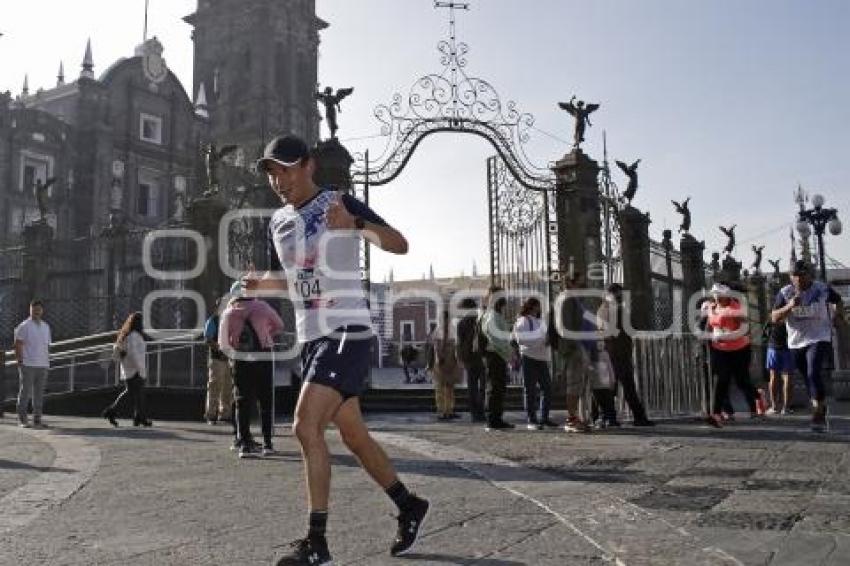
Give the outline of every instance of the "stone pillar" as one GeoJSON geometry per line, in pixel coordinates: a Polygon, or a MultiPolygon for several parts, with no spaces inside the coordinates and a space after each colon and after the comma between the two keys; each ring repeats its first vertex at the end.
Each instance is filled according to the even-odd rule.
{"type": "Polygon", "coordinates": [[[709,266],[711,273],[711,282],[714,283],[719,281],[721,274],[720,254],[717,252],[713,252],[711,257],[711,261],[709,266]]]}
{"type": "MultiPolygon", "coordinates": [[[[228,291],[232,282],[224,274],[219,263],[219,229],[221,220],[228,210],[227,205],[215,195],[194,200],[188,208],[188,217],[191,228],[201,234],[206,244],[206,269],[199,277],[190,281],[189,286],[203,296],[208,311],[212,310],[216,299],[228,291]]],[[[194,257],[189,257],[190,263],[194,263],[194,257]]]]}
{"type": "Polygon", "coordinates": [[[621,211],[619,219],[620,227],[624,288],[631,293],[631,325],[638,330],[650,330],[652,326],[652,300],[649,226],[651,221],[648,215],[629,205],[621,211]]]}
{"type": "Polygon", "coordinates": [[[721,270],[718,275],[719,279],[729,282],[740,282],[741,280],[742,263],[737,261],[731,255],[727,255],[723,260],[721,270]]]}
{"type": "Polygon", "coordinates": [[[314,181],[318,186],[337,190],[348,193],[352,191],[353,187],[350,170],[353,159],[345,147],[341,145],[337,139],[332,139],[319,142],[314,149],[314,156],[316,160],[316,170],[314,176],[314,181]]]}
{"type": "Polygon", "coordinates": [[[53,229],[45,222],[37,221],[24,227],[22,236],[24,247],[23,253],[22,278],[24,296],[20,297],[22,311],[26,311],[28,303],[36,298],[45,299],[48,292],[48,275],[51,244],[54,234],[53,229]]]}
{"type": "Polygon", "coordinates": [[[753,362],[756,370],[761,372],[762,380],[766,381],[770,378],[764,363],[766,350],[767,345],[761,342],[762,329],[768,320],[770,315],[767,296],[766,279],[762,273],[757,271],[747,278],[748,290],[751,298],[750,303],[756,305],[757,311],[757,316],[750,316],[751,323],[757,323],[756,327],[751,328],[750,335],[754,343],[760,346],[756,350],[753,362]]]}
{"type": "Polygon", "coordinates": [[[704,242],[698,241],[690,234],[684,233],[680,241],[680,255],[682,264],[683,292],[683,311],[686,315],[683,320],[683,331],[689,331],[687,309],[693,296],[704,290],[706,284],[704,266],[704,254],[705,246],[704,242]]]}
{"type": "Polygon", "coordinates": [[[587,287],[602,287],[604,279],[604,269],[600,269],[602,257],[600,237],[601,227],[600,213],[601,209],[598,181],[599,165],[577,148],[555,163],[552,169],[556,177],[556,211],[558,235],[559,271],[568,277],[575,273],[587,275],[587,287]]]}

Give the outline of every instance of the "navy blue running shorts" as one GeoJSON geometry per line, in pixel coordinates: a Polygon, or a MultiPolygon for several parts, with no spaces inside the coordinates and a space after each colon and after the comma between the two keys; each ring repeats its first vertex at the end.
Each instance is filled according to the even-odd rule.
{"type": "Polygon", "coordinates": [[[372,336],[367,326],[356,325],[338,329],[329,336],[322,337],[304,344],[301,355],[303,383],[315,383],[329,387],[339,392],[344,400],[361,395],[366,386],[370,365],[372,336]],[[351,334],[360,335],[358,339],[352,339],[351,334]]]}

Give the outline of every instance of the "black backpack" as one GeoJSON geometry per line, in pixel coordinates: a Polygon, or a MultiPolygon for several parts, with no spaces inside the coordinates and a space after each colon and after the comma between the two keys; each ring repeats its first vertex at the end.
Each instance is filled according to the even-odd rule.
{"type": "Polygon", "coordinates": [[[236,351],[246,353],[252,353],[259,352],[263,350],[261,343],[257,334],[249,320],[246,320],[235,347],[236,351]]]}

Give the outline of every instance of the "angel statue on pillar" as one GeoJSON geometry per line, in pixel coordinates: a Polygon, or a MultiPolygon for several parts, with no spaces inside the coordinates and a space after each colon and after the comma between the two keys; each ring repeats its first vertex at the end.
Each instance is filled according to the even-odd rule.
{"type": "Polygon", "coordinates": [[[728,228],[721,226],[718,228],[727,236],[728,240],[727,244],[723,251],[730,256],[736,245],[736,238],[735,233],[736,225],[732,225],[732,226],[728,228]]]}
{"type": "Polygon", "coordinates": [[[345,88],[337,89],[335,93],[332,87],[328,86],[321,92],[316,92],[316,99],[324,105],[325,111],[325,116],[331,136],[331,139],[335,139],[338,128],[338,123],[337,114],[341,112],[340,102],[345,98],[352,94],[354,90],[353,88],[345,88]]]}
{"type": "Polygon", "coordinates": [[[616,161],[617,165],[629,179],[627,187],[622,196],[626,203],[630,205],[636,194],[638,187],[638,176],[637,169],[641,159],[638,159],[630,165],[629,165],[621,161],[616,161]]]}
{"type": "Polygon", "coordinates": [[[751,250],[755,253],[755,258],[753,263],[751,267],[755,273],[760,273],[761,269],[760,270],[763,256],[764,245],[760,246],[753,245],[751,250]]]}
{"type": "Polygon", "coordinates": [[[682,215],[682,222],[679,228],[679,233],[688,234],[692,223],[691,214],[689,207],[690,196],[681,203],[675,201],[671,201],[675,208],[678,214],[682,215]]]}
{"type": "Polygon", "coordinates": [[[575,118],[574,139],[574,147],[578,148],[581,142],[585,141],[584,134],[587,126],[593,126],[589,119],[590,114],[597,110],[601,106],[598,104],[586,104],[581,100],[576,101],[576,97],[574,94],[568,103],[559,102],[557,106],[566,111],[575,118]]]}

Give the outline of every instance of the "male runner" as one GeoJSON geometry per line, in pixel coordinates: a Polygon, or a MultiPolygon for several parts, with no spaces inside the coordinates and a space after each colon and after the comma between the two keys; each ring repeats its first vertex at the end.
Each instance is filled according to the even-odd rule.
{"type": "Polygon", "coordinates": [[[405,238],[365,205],[353,197],[317,187],[312,180],[316,164],[303,141],[291,135],[270,141],[257,168],[268,175],[270,186],[285,204],[271,217],[269,235],[273,248],[271,270],[260,279],[259,289],[288,289],[296,308],[296,332],[302,349],[301,358],[304,382],[295,411],[293,430],[301,446],[304,459],[309,516],[306,536],[294,542],[290,553],[277,562],[278,566],[327,565],[332,563],[325,535],[327,520],[331,470],[325,430],[331,422],[336,425],[344,442],[368,473],[385,491],[399,509],[397,535],[389,550],[394,557],[408,552],[416,541],[429,508],[429,502],[410,493],[398,477],[385,452],[371,437],[361,414],[359,396],[364,389],[370,361],[371,324],[366,298],[360,282],[359,261],[360,236],[390,253],[405,254],[408,248],[405,238]]]}
{"type": "Polygon", "coordinates": [[[812,268],[807,262],[800,260],[794,264],[791,275],[791,284],[782,288],[776,297],[771,319],[775,323],[785,323],[787,327],[788,346],[793,354],[797,368],[805,380],[813,408],[811,426],[814,432],[824,432],[826,428],[827,407],[826,402],[826,389],[821,372],[824,361],[831,352],[830,347],[832,340],[832,326],[836,321],[844,319],[844,306],[841,296],[827,283],[814,280],[812,276],[812,268]]]}

